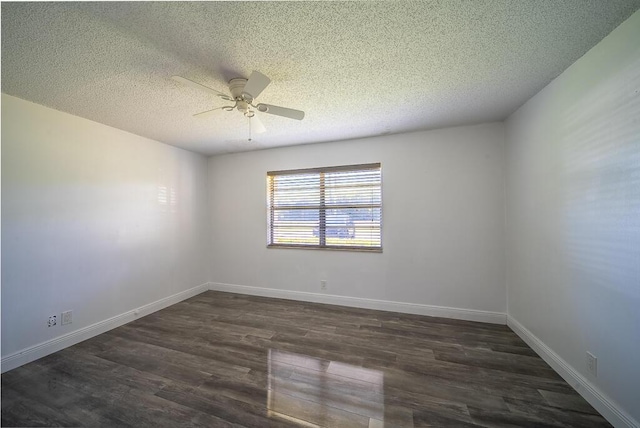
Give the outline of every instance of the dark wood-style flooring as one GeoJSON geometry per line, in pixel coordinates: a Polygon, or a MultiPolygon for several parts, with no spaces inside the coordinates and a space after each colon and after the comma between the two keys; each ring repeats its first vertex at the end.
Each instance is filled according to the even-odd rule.
{"type": "Polygon", "coordinates": [[[183,426],[236,427],[300,426],[305,427],[491,427],[495,426],[554,427],[600,427],[611,426],[517,336],[508,327],[487,324],[215,292],[207,292],[2,375],[2,426],[88,426],[179,427],[183,426]]]}

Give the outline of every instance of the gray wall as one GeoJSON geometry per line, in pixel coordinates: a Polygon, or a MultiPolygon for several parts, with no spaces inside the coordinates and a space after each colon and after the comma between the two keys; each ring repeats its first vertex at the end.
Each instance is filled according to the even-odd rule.
{"type": "Polygon", "coordinates": [[[506,300],[504,278],[504,227],[503,124],[490,124],[321,144],[299,146],[211,157],[209,165],[213,249],[211,280],[216,283],[313,293],[320,293],[320,279],[328,280],[326,294],[384,301],[403,302],[506,313],[506,300]],[[267,249],[266,171],[381,162],[383,178],[383,253],[290,249],[267,249]]]}
{"type": "Polygon", "coordinates": [[[2,358],[24,349],[109,319],[123,313],[208,282],[207,256],[209,250],[207,236],[207,161],[205,157],[3,94],[2,101],[2,358]],[[73,324],[47,327],[48,316],[68,310],[73,310],[73,324]]]}
{"type": "Polygon", "coordinates": [[[606,396],[636,419],[640,419],[640,256],[640,11],[636,13],[511,116],[506,123],[507,139],[507,221],[508,313],[583,376],[606,396]],[[586,357],[587,350],[598,357],[597,378],[587,372],[586,357]]]}

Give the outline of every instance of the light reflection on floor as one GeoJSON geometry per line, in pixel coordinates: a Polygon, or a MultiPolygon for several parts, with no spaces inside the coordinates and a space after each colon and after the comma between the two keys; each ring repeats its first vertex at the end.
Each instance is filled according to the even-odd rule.
{"type": "Polygon", "coordinates": [[[274,349],[269,349],[268,360],[269,380],[267,406],[269,417],[295,423],[303,427],[382,427],[384,419],[384,372],[368,369],[340,362],[323,360],[308,356],[274,349]]]}

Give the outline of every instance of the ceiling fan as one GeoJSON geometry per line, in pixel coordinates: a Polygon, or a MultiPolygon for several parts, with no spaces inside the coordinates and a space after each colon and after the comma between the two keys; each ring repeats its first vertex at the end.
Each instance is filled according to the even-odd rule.
{"type": "Polygon", "coordinates": [[[211,93],[227,101],[234,102],[234,105],[229,105],[216,108],[195,114],[194,117],[207,117],[218,110],[231,111],[236,109],[250,119],[250,133],[253,127],[256,133],[261,133],[267,131],[264,127],[255,112],[266,113],[302,121],[304,117],[303,111],[261,103],[254,105],[254,101],[264,90],[269,85],[271,81],[268,77],[257,71],[253,71],[248,80],[243,78],[234,78],[229,81],[229,91],[231,95],[228,95],[214,89],[180,76],[172,76],[172,79],[185,85],[211,93]]]}

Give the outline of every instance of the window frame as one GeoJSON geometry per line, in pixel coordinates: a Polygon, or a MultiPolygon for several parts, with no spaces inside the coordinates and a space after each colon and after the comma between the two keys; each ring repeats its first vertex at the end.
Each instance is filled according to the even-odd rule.
{"type": "MultiPolygon", "coordinates": [[[[383,193],[382,184],[382,163],[374,163],[347,165],[299,169],[271,171],[267,171],[267,248],[294,249],[346,251],[383,253],[383,208],[382,197],[383,193]],[[380,219],[379,223],[380,231],[380,246],[373,247],[369,246],[348,246],[326,245],[326,211],[334,208],[325,205],[325,189],[322,183],[324,182],[324,173],[328,173],[344,171],[359,171],[377,168],[380,172],[380,219]],[[320,203],[318,206],[319,213],[318,232],[319,243],[317,245],[311,244],[273,244],[273,234],[274,210],[270,202],[274,200],[273,188],[270,184],[270,177],[275,176],[303,174],[308,174],[311,173],[320,173],[320,182],[319,186],[320,194],[320,203]]],[[[371,204],[371,208],[378,208],[378,204],[371,204]]],[[[363,208],[362,204],[353,208],[363,208]]]]}

